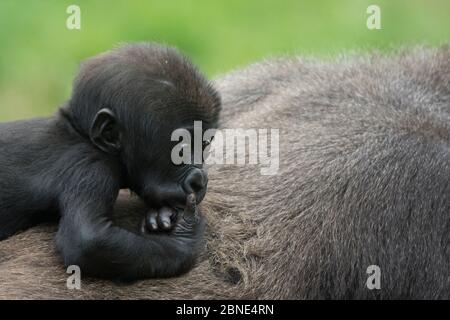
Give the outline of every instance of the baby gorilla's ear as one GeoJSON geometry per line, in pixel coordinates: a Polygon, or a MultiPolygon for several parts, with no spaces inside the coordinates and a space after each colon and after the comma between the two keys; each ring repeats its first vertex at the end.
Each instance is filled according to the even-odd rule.
{"type": "Polygon", "coordinates": [[[118,154],[121,148],[120,130],[115,115],[111,109],[105,108],[97,113],[93,121],[90,131],[90,137],[92,142],[100,149],[105,152],[112,154],[118,154]]]}

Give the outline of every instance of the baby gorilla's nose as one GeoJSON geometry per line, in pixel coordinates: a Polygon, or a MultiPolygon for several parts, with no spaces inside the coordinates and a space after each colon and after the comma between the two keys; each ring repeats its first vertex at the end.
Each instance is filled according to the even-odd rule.
{"type": "Polygon", "coordinates": [[[183,188],[187,194],[195,193],[197,197],[198,204],[203,198],[206,192],[207,184],[208,180],[207,175],[205,171],[198,168],[193,168],[188,174],[185,179],[183,183],[183,188]]]}

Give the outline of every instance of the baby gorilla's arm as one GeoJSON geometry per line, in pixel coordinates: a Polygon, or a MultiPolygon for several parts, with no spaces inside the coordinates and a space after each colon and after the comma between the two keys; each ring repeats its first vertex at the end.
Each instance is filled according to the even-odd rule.
{"type": "Polygon", "coordinates": [[[175,276],[186,272],[193,266],[202,246],[202,238],[204,227],[204,221],[197,211],[195,197],[194,195],[189,195],[184,212],[178,212],[179,217],[176,225],[170,232],[158,233],[148,233],[144,236],[140,236],[129,231],[115,226],[107,216],[108,205],[103,207],[90,201],[86,202],[79,200],[66,208],[69,208],[63,215],[56,238],[57,246],[64,259],[65,265],[78,265],[81,269],[82,273],[86,275],[127,281],[142,278],[175,276]]]}

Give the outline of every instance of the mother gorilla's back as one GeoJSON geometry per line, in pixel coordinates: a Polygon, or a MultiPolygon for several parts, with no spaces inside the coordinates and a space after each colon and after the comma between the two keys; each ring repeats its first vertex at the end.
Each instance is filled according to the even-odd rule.
{"type": "MultiPolygon", "coordinates": [[[[141,281],[129,286],[121,286],[105,281],[82,279],[82,290],[67,290],[66,285],[67,276],[53,249],[54,227],[37,227],[0,243],[0,298],[340,298],[450,298],[450,151],[450,50],[443,48],[407,50],[391,56],[349,57],[333,62],[293,59],[285,59],[263,62],[229,74],[216,81],[223,98],[223,127],[280,129],[280,160],[278,174],[262,176],[259,166],[213,166],[210,170],[209,190],[201,208],[208,218],[207,246],[197,268],[181,278],[141,281]],[[379,265],[381,272],[381,290],[369,290],[366,286],[368,265],[379,265]]],[[[130,223],[128,212],[140,212],[140,206],[122,198],[117,211],[123,223],[130,223]]]]}

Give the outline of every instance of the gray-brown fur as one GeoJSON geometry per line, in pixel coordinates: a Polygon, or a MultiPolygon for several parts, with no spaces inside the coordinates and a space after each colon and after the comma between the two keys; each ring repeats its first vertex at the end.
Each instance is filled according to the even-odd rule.
{"type": "Polygon", "coordinates": [[[0,243],[0,298],[291,298],[450,298],[450,50],[444,47],[439,49],[420,48],[406,50],[385,56],[379,54],[343,57],[333,61],[286,58],[258,63],[219,78],[215,83],[223,99],[222,127],[280,129],[280,167],[278,176],[262,176],[258,166],[213,166],[210,170],[209,190],[201,206],[208,220],[207,245],[197,267],[182,277],[163,280],[146,280],[127,286],[105,281],[83,279],[81,291],[66,289],[67,275],[55,253],[52,239],[56,228],[49,226],[35,228],[0,243]],[[381,290],[368,290],[366,268],[373,263],[381,268],[381,290]]]}

